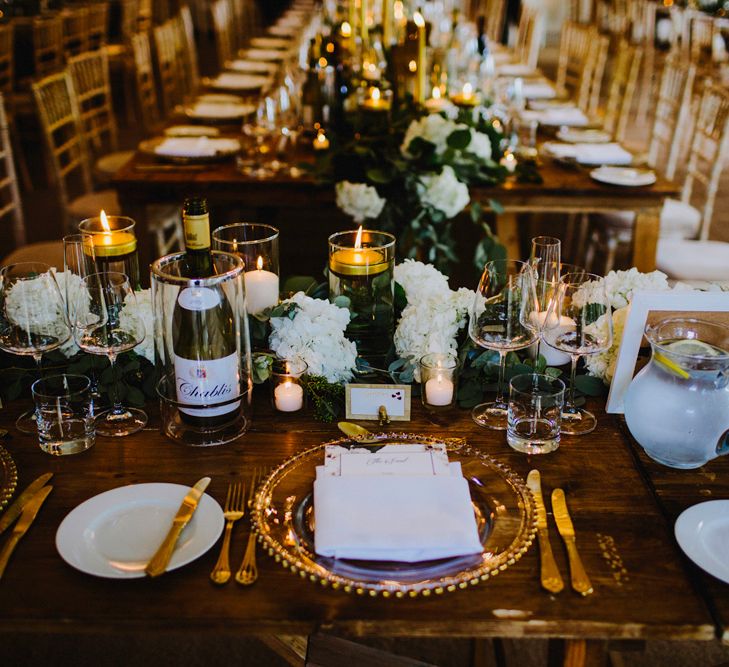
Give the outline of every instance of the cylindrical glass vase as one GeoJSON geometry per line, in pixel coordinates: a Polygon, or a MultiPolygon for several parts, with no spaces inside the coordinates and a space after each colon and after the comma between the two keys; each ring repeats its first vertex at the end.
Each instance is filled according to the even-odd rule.
{"type": "Polygon", "coordinates": [[[346,337],[356,343],[359,355],[374,365],[383,362],[392,344],[394,325],[394,275],[395,237],[387,232],[360,230],[335,233],[329,237],[329,301],[349,309],[351,318],[346,331],[346,337]]]}
{"type": "Polygon", "coordinates": [[[87,218],[79,223],[79,230],[84,238],[84,245],[88,250],[87,254],[94,260],[97,272],[114,272],[123,273],[128,276],[133,289],[140,289],[140,275],[137,248],[137,241],[134,230],[136,221],[125,216],[102,215],[97,217],[87,218]]]}
{"type": "Polygon", "coordinates": [[[176,253],[156,260],[152,265],[151,283],[155,322],[155,352],[163,433],[175,441],[192,446],[206,446],[223,444],[239,438],[249,428],[251,417],[252,380],[250,342],[245,304],[244,263],[238,256],[213,250],[216,273],[211,277],[190,279],[184,276],[185,253],[176,253]]]}

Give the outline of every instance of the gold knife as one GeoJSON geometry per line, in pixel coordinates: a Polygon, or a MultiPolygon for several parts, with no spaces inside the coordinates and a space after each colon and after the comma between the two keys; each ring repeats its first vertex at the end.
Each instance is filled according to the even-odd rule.
{"type": "Polygon", "coordinates": [[[211,481],[211,477],[204,477],[197,482],[188,492],[182,502],[173,521],[172,525],[164,540],[145,568],[145,572],[151,577],[159,576],[165,572],[181,532],[191,519],[205,490],[211,481]]]}
{"type": "Polygon", "coordinates": [[[38,490],[46,484],[53,474],[49,472],[40,476],[29,485],[17,498],[14,502],[5,512],[0,519],[0,534],[2,534],[15,520],[22,512],[27,503],[31,500],[38,490]]]}
{"type": "Polygon", "coordinates": [[[541,586],[552,593],[558,593],[564,589],[564,583],[554,558],[549,539],[548,531],[547,514],[542,495],[540,474],[538,470],[534,469],[529,472],[527,479],[527,485],[535,498],[537,517],[537,526],[541,566],[541,586]]]}
{"type": "Polygon", "coordinates": [[[567,549],[570,567],[572,589],[584,596],[593,593],[593,587],[587,575],[577,550],[574,529],[567,507],[564,491],[556,488],[552,493],[552,508],[556,524],[567,549]]]}
{"type": "Polygon", "coordinates": [[[39,490],[25,506],[21,516],[13,531],[0,552],[0,577],[1,579],[10,557],[20,539],[25,533],[31,525],[43,503],[53,487],[51,486],[45,486],[39,490]]]}

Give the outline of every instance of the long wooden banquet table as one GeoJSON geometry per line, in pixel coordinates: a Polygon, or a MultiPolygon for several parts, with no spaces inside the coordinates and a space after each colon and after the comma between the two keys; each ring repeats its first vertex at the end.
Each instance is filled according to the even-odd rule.
{"type": "MultiPolygon", "coordinates": [[[[605,414],[595,400],[599,424],[592,436],[564,439],[558,451],[542,457],[521,455],[507,447],[504,434],[477,428],[467,411],[459,410],[449,426],[433,425],[414,401],[412,422],[400,422],[389,430],[458,436],[525,478],[531,467],[540,469],[545,499],[558,486],[565,490],[583,561],[595,591],[585,598],[571,591],[565,551],[550,514],[549,524],[552,547],[567,587],[557,596],[540,589],[538,544],[534,543],[521,560],[477,586],[441,595],[400,599],[362,596],[329,589],[294,575],[258,549],[259,581],[251,587],[213,586],[208,578],[219,552],[219,543],[201,558],[158,579],[112,580],[96,578],[74,570],[59,557],[53,542],[61,519],[87,498],[119,486],[147,482],[168,482],[189,485],[204,474],[213,477],[208,492],[222,504],[230,481],[249,481],[255,466],[272,467],[304,449],[339,436],[335,426],[314,421],[309,413],[285,417],[275,416],[259,388],[251,430],[233,444],[211,448],[188,448],[162,437],[154,406],[149,405],[150,426],[141,433],[120,439],[99,439],[93,448],[82,454],[54,459],[41,451],[33,436],[17,434],[11,426],[21,406],[13,403],[0,413],[0,424],[14,432],[3,443],[18,465],[20,490],[43,472],[53,472],[53,490],[28,534],[20,543],[0,584],[0,635],[46,633],[155,636],[162,645],[168,632],[194,633],[199,640],[213,644],[220,635],[305,635],[322,632],[351,637],[550,637],[568,665],[602,664],[606,640],[672,639],[714,641],[717,632],[726,633],[729,605],[728,587],[699,572],[682,555],[673,537],[672,520],[682,508],[729,491],[726,461],[714,461],[695,472],[664,469],[645,460],[614,417],[605,414]]],[[[230,560],[237,567],[248,535],[247,521],[236,523],[230,560]]]]}
{"type": "MultiPolygon", "coordinates": [[[[295,272],[302,260],[291,254],[292,249],[320,249],[322,266],[325,260],[326,238],[352,222],[335,208],[333,186],[316,185],[308,175],[293,179],[288,174],[266,179],[257,179],[243,175],[232,161],[200,167],[156,163],[148,156],[139,153],[115,175],[114,184],[119,193],[123,211],[137,221],[140,246],[140,261],[143,266],[153,259],[147,229],[146,204],[165,202],[180,202],[191,193],[206,196],[212,205],[229,210],[237,209],[251,221],[271,224],[280,229],[282,242],[282,263],[295,272]]],[[[646,187],[623,187],[600,184],[589,177],[589,169],[575,166],[562,166],[546,157],[540,168],[543,184],[519,183],[512,179],[495,188],[472,188],[472,199],[488,207],[488,199],[496,200],[505,210],[497,219],[497,232],[513,258],[519,258],[517,213],[577,213],[619,211],[635,211],[637,215],[634,231],[631,265],[642,271],[654,270],[661,207],[665,198],[676,195],[678,190],[676,184],[659,177],[654,185],[646,187]]]]}

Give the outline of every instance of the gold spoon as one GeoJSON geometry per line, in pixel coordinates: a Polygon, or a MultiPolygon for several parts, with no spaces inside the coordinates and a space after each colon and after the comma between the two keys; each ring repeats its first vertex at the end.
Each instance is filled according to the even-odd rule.
{"type": "Polygon", "coordinates": [[[380,442],[380,440],[369,431],[367,429],[352,422],[340,421],[337,425],[340,431],[349,437],[363,444],[370,444],[380,442]]]}

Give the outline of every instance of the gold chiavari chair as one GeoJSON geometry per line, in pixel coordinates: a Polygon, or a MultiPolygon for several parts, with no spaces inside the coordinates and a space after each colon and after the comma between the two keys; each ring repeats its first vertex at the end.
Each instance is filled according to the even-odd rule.
{"type": "Polygon", "coordinates": [[[517,61],[524,63],[533,68],[536,68],[538,60],[543,31],[544,15],[538,8],[534,8],[523,5],[518,26],[514,51],[515,55],[517,61]]]}
{"type": "Polygon", "coordinates": [[[588,113],[593,115],[597,111],[609,44],[608,38],[599,34],[594,26],[589,26],[568,21],[564,24],[561,37],[556,82],[557,89],[572,96],[579,107],[588,113]]]}
{"type": "Polygon", "coordinates": [[[192,17],[189,7],[183,6],[178,14],[171,20],[174,32],[175,48],[178,63],[182,73],[181,81],[183,95],[187,96],[195,93],[199,86],[200,80],[196,46],[192,21],[192,17]]]}
{"type": "Polygon", "coordinates": [[[506,16],[506,0],[486,0],[483,4],[483,13],[486,23],[486,35],[489,40],[494,43],[500,43],[502,40],[506,16]]]}
{"type": "Polygon", "coordinates": [[[50,168],[58,191],[59,201],[65,217],[65,223],[60,232],[65,234],[81,220],[96,215],[103,209],[109,214],[118,215],[121,211],[116,192],[112,190],[93,191],[91,173],[82,123],[70,75],[65,71],[47,77],[32,84],[32,91],[37,105],[41,128],[47,149],[50,168]]]}
{"type": "Polygon", "coordinates": [[[0,24],[0,92],[7,97],[12,95],[14,88],[14,30],[12,24],[0,24]]]}
{"type": "Polygon", "coordinates": [[[697,121],[694,128],[686,175],[681,192],[681,203],[695,208],[699,215],[698,221],[694,221],[695,238],[685,234],[689,225],[683,225],[676,231],[664,228],[663,221],[657,251],[656,266],[670,277],[681,280],[729,280],[729,243],[708,239],[722,170],[729,156],[729,91],[721,86],[713,85],[707,82],[700,101],[697,121]]]}
{"type": "MultiPolygon", "coordinates": [[[[588,53],[588,62],[586,68],[587,89],[589,92],[586,103],[582,98],[578,99],[578,106],[584,110],[591,116],[596,116],[599,108],[601,96],[603,79],[607,62],[610,41],[608,36],[597,34],[592,39],[588,53]]],[[[584,92],[581,86],[581,93],[585,93],[584,92]]]]}
{"type": "Polygon", "coordinates": [[[100,49],[73,57],[67,62],[77,100],[87,148],[95,159],[94,172],[98,180],[108,181],[118,169],[132,158],[134,151],[118,151],[118,133],[116,119],[113,107],[108,58],[105,50],[100,49]]]}
{"type": "Polygon", "coordinates": [[[171,22],[167,21],[161,25],[156,26],[153,30],[154,46],[154,55],[157,68],[157,73],[161,103],[164,115],[169,115],[177,104],[181,103],[183,92],[181,78],[182,74],[177,58],[174,29],[171,22]]]}
{"type": "Polygon", "coordinates": [[[626,39],[621,39],[618,44],[618,49],[613,68],[613,72],[607,99],[603,127],[619,142],[624,141],[632,111],[637,82],[640,71],[643,52],[640,47],[631,46],[626,39]]]}
{"type": "Polygon", "coordinates": [[[162,120],[158,100],[151,53],[149,33],[139,33],[130,38],[134,64],[134,74],[136,94],[139,114],[145,131],[150,134],[157,130],[162,120]]]}
{"type": "Polygon", "coordinates": [[[97,1],[87,6],[87,35],[88,49],[93,51],[101,48],[105,46],[108,40],[109,26],[109,4],[106,2],[99,2],[97,1]]]}
{"type": "Polygon", "coordinates": [[[689,42],[688,46],[689,56],[691,60],[699,69],[705,71],[708,75],[712,68],[713,63],[712,59],[714,24],[714,18],[701,12],[695,11],[689,11],[685,19],[688,23],[689,42]]]}
{"type": "Polygon", "coordinates": [[[65,63],[63,47],[63,24],[60,16],[37,17],[33,20],[32,27],[33,56],[34,66],[34,76],[37,80],[49,74],[61,71],[65,63]]]}
{"type": "Polygon", "coordinates": [[[143,32],[151,30],[153,26],[153,4],[152,0],[137,0],[136,23],[135,32],[143,32]]]}
{"type": "Polygon", "coordinates": [[[221,70],[225,67],[225,63],[231,60],[235,56],[234,44],[231,33],[232,19],[230,5],[228,0],[217,0],[210,5],[211,19],[214,35],[216,51],[218,59],[218,65],[221,70]]]}
{"type": "Polygon", "coordinates": [[[88,11],[86,7],[65,8],[61,13],[63,34],[63,50],[65,59],[88,50],[88,11]]]}

